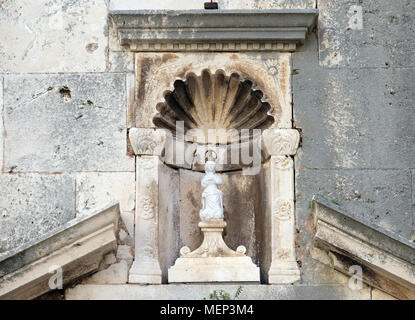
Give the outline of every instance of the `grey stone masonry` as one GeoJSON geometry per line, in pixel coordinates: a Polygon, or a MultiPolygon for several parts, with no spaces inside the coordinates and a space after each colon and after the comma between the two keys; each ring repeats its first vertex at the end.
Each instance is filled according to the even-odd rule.
{"type": "Polygon", "coordinates": [[[84,275],[97,270],[105,254],[115,250],[117,245],[116,232],[118,227],[119,207],[118,203],[109,203],[83,217],[79,217],[64,224],[43,235],[38,235],[25,244],[5,253],[0,255],[0,300],[7,299],[32,299],[53,289],[52,285],[58,286],[60,280],[63,285],[84,275]],[[54,281],[53,277],[62,279],[54,281]]]}
{"type": "MultiPolygon", "coordinates": [[[[309,203],[313,195],[320,194],[343,205],[351,212],[385,228],[396,232],[409,239],[413,232],[411,170],[415,165],[415,113],[413,108],[415,75],[412,68],[343,68],[331,69],[319,65],[315,37],[311,36],[302,52],[293,53],[293,94],[294,126],[301,129],[302,135],[301,147],[296,155],[296,204],[299,230],[306,225],[309,214],[309,203]]],[[[303,245],[307,242],[308,237],[304,234],[303,245]]]]}
{"type": "Polygon", "coordinates": [[[311,35],[304,52],[293,53],[293,70],[294,126],[302,129],[302,145],[301,164],[308,168],[357,168],[402,169],[413,168],[415,163],[415,114],[413,104],[415,100],[415,73],[413,68],[349,68],[331,69],[319,66],[315,38],[311,35]]]}
{"type": "Polygon", "coordinates": [[[351,269],[358,267],[361,272],[362,280],[368,284],[401,299],[415,299],[415,243],[395,233],[386,230],[374,224],[369,223],[363,219],[352,216],[340,206],[334,204],[322,197],[313,197],[312,209],[314,224],[314,245],[329,252],[330,264],[337,270],[350,275],[351,269]]]}
{"type": "Polygon", "coordinates": [[[401,235],[409,240],[413,232],[412,222],[411,175],[409,170],[367,170],[363,169],[341,170],[320,169],[316,170],[306,169],[298,165],[296,176],[296,202],[297,214],[300,221],[305,222],[309,214],[310,199],[315,195],[321,195],[336,204],[340,204],[355,217],[359,217],[369,222],[401,235]]]}
{"type": "Polygon", "coordinates": [[[11,75],[5,77],[4,113],[5,135],[5,172],[60,172],[83,171],[134,171],[134,159],[127,155],[126,134],[126,102],[125,75],[121,74],[69,74],[65,75],[11,75]]]}
{"type": "Polygon", "coordinates": [[[410,1],[335,1],[316,1],[319,12],[317,35],[311,34],[303,47],[293,53],[292,82],[294,127],[301,131],[301,145],[295,158],[296,174],[295,182],[297,227],[296,243],[298,262],[301,266],[302,283],[332,283],[337,278],[330,269],[315,259],[320,253],[311,245],[313,228],[311,210],[311,201],[314,195],[322,195],[334,204],[338,203],[355,217],[364,219],[369,223],[394,232],[407,239],[414,239],[415,198],[414,194],[413,171],[415,167],[415,95],[414,48],[414,3],[410,1]]]}
{"type": "Polygon", "coordinates": [[[6,251],[30,241],[34,238],[49,231],[74,218],[75,214],[75,180],[70,176],[62,174],[44,174],[32,173],[30,174],[0,174],[0,181],[1,190],[0,195],[0,253],[6,251]]]}
{"type": "MultiPolygon", "coordinates": [[[[363,1],[341,0],[317,0],[317,7],[320,11],[318,31],[319,35],[319,45],[320,65],[332,68],[345,67],[384,67],[415,67],[415,62],[415,43],[413,35],[415,31],[415,2],[406,0],[389,1],[385,0],[367,0],[363,1]]],[[[365,81],[365,85],[370,83],[365,81]]]]}
{"type": "Polygon", "coordinates": [[[0,73],[41,73],[64,72],[104,72],[106,67],[107,28],[107,0],[79,0],[75,1],[59,0],[16,1],[12,0],[1,1],[0,14],[0,73]]]}

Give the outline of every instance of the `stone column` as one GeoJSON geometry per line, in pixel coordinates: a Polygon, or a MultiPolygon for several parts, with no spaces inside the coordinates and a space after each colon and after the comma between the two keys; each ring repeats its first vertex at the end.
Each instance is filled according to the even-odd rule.
{"type": "Polygon", "coordinates": [[[162,130],[158,130],[143,128],[132,128],[129,133],[130,141],[136,155],[136,200],[135,223],[135,254],[134,261],[129,273],[129,283],[156,284],[160,284],[162,280],[159,258],[158,237],[158,229],[159,175],[160,155],[163,150],[165,141],[165,132],[162,130]]]}
{"type": "Polygon", "coordinates": [[[295,226],[294,203],[294,172],[293,161],[290,155],[294,155],[297,150],[300,136],[297,130],[291,129],[268,129],[263,132],[262,141],[265,153],[270,157],[268,176],[266,180],[268,181],[267,189],[268,195],[267,201],[271,202],[265,207],[271,212],[267,212],[265,216],[270,218],[271,228],[271,264],[268,273],[268,279],[270,284],[285,284],[292,283],[300,279],[300,272],[296,261],[295,248],[295,226]]]}

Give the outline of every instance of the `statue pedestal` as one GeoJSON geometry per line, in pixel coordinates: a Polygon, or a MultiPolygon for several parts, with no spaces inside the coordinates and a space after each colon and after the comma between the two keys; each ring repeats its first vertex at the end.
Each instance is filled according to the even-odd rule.
{"type": "Polygon", "coordinates": [[[204,236],[201,246],[195,250],[191,252],[188,247],[183,247],[180,251],[181,257],[176,260],[175,265],[169,268],[168,273],[168,283],[187,282],[260,282],[260,273],[259,268],[253,263],[251,258],[245,255],[246,248],[240,245],[235,252],[226,245],[222,237],[222,233],[227,223],[221,219],[213,219],[200,222],[199,225],[204,236]]]}

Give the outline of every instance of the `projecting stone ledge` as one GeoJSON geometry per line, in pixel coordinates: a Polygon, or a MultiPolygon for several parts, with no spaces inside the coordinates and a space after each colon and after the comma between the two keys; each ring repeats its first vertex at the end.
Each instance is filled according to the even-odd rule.
{"type": "Polygon", "coordinates": [[[314,221],[314,242],[316,246],[329,252],[331,266],[338,271],[348,274],[350,266],[357,265],[362,267],[363,281],[369,285],[379,289],[399,299],[415,299],[415,244],[405,238],[376,226],[370,226],[364,221],[353,217],[336,205],[320,197],[313,197],[312,210],[314,221]]]}
{"type": "Polygon", "coordinates": [[[103,256],[117,247],[116,235],[119,213],[119,203],[111,203],[100,209],[93,211],[87,215],[72,220],[47,234],[4,254],[0,255],[0,299],[33,299],[51,290],[49,280],[57,273],[53,270],[58,266],[62,269],[62,281],[64,285],[82,276],[97,270],[103,256]]]}
{"type": "Polygon", "coordinates": [[[119,10],[113,7],[109,13],[117,29],[121,45],[129,46],[132,51],[248,51],[295,51],[296,45],[304,42],[309,32],[315,26],[318,14],[318,9],[262,10],[119,10]]]}

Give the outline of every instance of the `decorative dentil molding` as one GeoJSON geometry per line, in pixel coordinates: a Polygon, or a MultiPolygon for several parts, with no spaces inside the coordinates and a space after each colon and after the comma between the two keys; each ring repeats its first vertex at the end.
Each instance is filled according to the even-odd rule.
{"type": "Polygon", "coordinates": [[[115,10],[111,9],[109,14],[116,27],[121,45],[129,46],[132,51],[277,51],[295,51],[298,44],[303,43],[308,33],[316,23],[318,13],[317,9],[263,10],[123,10],[115,10]]]}

